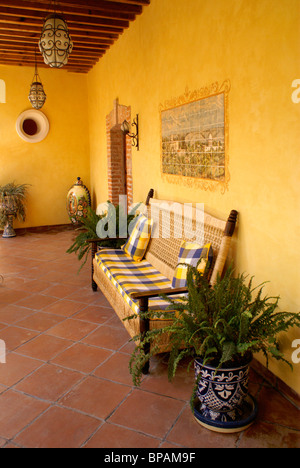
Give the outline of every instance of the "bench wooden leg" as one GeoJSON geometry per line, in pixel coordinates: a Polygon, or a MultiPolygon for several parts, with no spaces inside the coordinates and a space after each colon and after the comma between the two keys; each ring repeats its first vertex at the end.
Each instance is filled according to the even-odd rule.
{"type": "MultiPolygon", "coordinates": [[[[142,335],[143,338],[147,332],[148,330],[149,332],[149,319],[143,319],[145,318],[141,319],[140,320],[140,332],[142,335]]],[[[141,298],[139,301],[139,305],[140,313],[147,312],[148,310],[148,298],[141,298]]],[[[150,362],[148,361],[143,368],[142,371],[143,374],[148,374],[149,372],[150,366],[150,362]]],[[[144,351],[147,355],[150,351],[150,343],[146,343],[144,346],[144,351]]]]}
{"type": "Polygon", "coordinates": [[[91,279],[92,289],[95,293],[97,290],[97,284],[94,280],[93,277],[94,273],[94,269],[93,262],[95,255],[97,251],[97,244],[96,242],[92,242],[91,247],[91,279]]]}

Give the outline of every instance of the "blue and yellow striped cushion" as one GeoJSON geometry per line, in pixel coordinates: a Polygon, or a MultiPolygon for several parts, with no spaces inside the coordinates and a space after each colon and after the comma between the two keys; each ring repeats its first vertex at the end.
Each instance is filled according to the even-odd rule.
{"type": "Polygon", "coordinates": [[[172,287],[175,288],[186,287],[187,283],[187,265],[197,266],[198,271],[204,273],[206,265],[208,261],[212,264],[213,254],[211,243],[207,244],[203,247],[196,243],[186,242],[188,241],[183,241],[181,245],[178,260],[178,264],[174,272],[172,283],[172,287]]]}
{"type": "Polygon", "coordinates": [[[142,214],[138,218],[132,232],[127,241],[122,247],[127,254],[131,256],[133,260],[138,262],[142,260],[144,256],[150,239],[153,221],[142,214]]]}
{"type": "Polygon", "coordinates": [[[95,256],[97,263],[104,272],[111,282],[123,297],[126,302],[135,313],[139,313],[139,305],[137,300],[133,300],[131,296],[132,292],[140,292],[157,290],[157,297],[149,300],[149,309],[154,310],[164,310],[168,307],[169,303],[159,297],[160,290],[166,288],[170,288],[171,284],[170,280],[164,276],[147,261],[143,260],[137,263],[121,249],[102,249],[95,256]]]}

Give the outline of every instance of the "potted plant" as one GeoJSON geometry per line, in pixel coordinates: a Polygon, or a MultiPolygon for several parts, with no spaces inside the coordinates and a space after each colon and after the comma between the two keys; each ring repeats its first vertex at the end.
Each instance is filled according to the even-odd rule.
{"type": "Polygon", "coordinates": [[[194,363],[195,377],[195,387],[191,397],[191,406],[197,422],[212,430],[224,432],[234,432],[247,428],[256,417],[257,407],[254,399],[248,392],[248,380],[249,366],[253,353],[262,351],[268,361],[269,355],[290,365],[280,350],[278,335],[291,327],[300,325],[300,314],[277,311],[279,298],[263,296],[264,283],[253,288],[253,277],[248,279],[246,274],[235,275],[231,265],[222,278],[219,277],[214,285],[209,284],[208,270],[202,275],[198,272],[197,267],[187,266],[187,295],[178,300],[165,298],[170,304],[166,311],[145,313],[145,318],[156,316],[162,319],[171,319],[168,325],[162,329],[154,329],[134,338],[138,343],[131,357],[129,367],[135,385],[139,385],[145,364],[158,350],[158,342],[161,334],[169,334],[170,352],[168,360],[168,375],[170,380],[174,377],[179,362],[186,357],[192,357],[190,364],[194,363]],[[151,342],[151,349],[147,346],[151,342]]]}
{"type": "Polygon", "coordinates": [[[25,201],[28,189],[28,184],[16,184],[13,182],[0,187],[0,227],[5,229],[2,237],[6,238],[15,237],[16,234],[13,228],[13,219],[17,219],[21,221],[25,221],[26,217],[26,210],[25,201]]]}
{"type": "MultiPolygon", "coordinates": [[[[115,205],[108,200],[106,206],[106,211],[98,215],[89,205],[87,208],[87,213],[86,217],[78,218],[81,225],[77,230],[80,231],[74,242],[67,251],[67,253],[76,253],[79,261],[83,260],[79,270],[80,271],[86,262],[92,245],[89,241],[96,239],[99,237],[97,233],[97,225],[100,220],[104,220],[109,225],[115,225],[115,232],[119,233],[120,215],[120,210],[123,209],[120,205],[115,205]]],[[[110,248],[120,248],[125,242],[125,238],[113,238],[108,237],[98,242],[100,246],[110,248]]],[[[127,227],[136,216],[137,205],[126,217],[127,227]]]]}

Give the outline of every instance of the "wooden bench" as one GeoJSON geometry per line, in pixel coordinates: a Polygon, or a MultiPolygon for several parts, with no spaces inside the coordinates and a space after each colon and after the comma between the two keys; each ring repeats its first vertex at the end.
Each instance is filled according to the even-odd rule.
{"type": "MultiPolygon", "coordinates": [[[[161,274],[166,280],[161,288],[152,290],[145,286],[141,285],[135,290],[133,285],[128,292],[122,288],[122,284],[117,283],[114,276],[110,275],[109,268],[104,268],[101,259],[101,255],[106,257],[110,255],[107,249],[97,251],[98,239],[92,241],[92,285],[94,292],[99,287],[123,323],[131,338],[150,329],[165,326],[165,321],[157,319],[153,320],[145,320],[140,318],[140,312],[150,310],[159,298],[161,294],[172,295],[172,296],[188,292],[186,288],[172,288],[171,284],[175,269],[178,263],[178,256],[182,240],[204,244],[210,243],[213,250],[213,259],[210,271],[210,281],[213,285],[218,275],[221,275],[227,258],[237,219],[237,210],[232,210],[226,220],[222,220],[205,213],[200,207],[158,199],[153,198],[153,189],[148,194],[146,205],[146,213],[153,221],[152,235],[145,255],[145,259],[136,263],[145,266],[146,262],[161,274]],[[123,320],[135,314],[136,318],[132,320],[123,320]]],[[[161,351],[166,351],[166,343],[162,343],[161,351]]],[[[111,250],[112,255],[117,252],[111,250]]]]}

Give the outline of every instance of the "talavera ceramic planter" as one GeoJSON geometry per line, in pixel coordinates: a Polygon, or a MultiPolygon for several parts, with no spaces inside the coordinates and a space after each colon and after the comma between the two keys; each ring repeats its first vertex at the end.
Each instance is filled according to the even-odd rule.
{"type": "Polygon", "coordinates": [[[248,392],[249,362],[240,367],[226,368],[221,368],[217,370],[215,367],[203,365],[202,360],[196,358],[194,363],[195,373],[195,378],[198,379],[197,398],[194,409],[194,415],[198,423],[211,430],[219,432],[236,432],[246,429],[254,420],[257,413],[257,408],[256,401],[248,392]]]}

